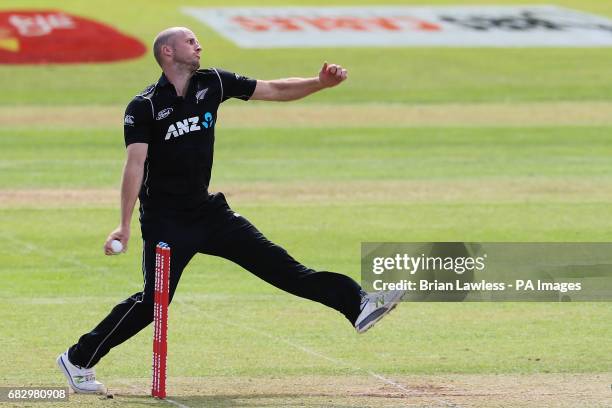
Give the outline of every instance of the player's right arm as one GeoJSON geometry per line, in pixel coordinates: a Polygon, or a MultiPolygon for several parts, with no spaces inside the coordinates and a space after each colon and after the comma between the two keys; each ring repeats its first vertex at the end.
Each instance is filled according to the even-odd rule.
{"type": "Polygon", "coordinates": [[[109,234],[104,246],[105,255],[114,255],[111,246],[111,241],[117,239],[123,244],[123,251],[126,252],[130,234],[131,218],[142,183],[144,171],[144,163],[147,156],[148,144],[144,143],[134,143],[127,146],[127,158],[124,167],[121,188],[121,220],[119,226],[109,234]]]}
{"type": "Polygon", "coordinates": [[[143,182],[144,167],[152,132],[152,113],[151,102],[139,95],[127,107],[124,120],[124,135],[127,153],[121,183],[121,213],[119,226],[108,235],[104,245],[104,251],[106,255],[112,255],[111,240],[119,240],[123,246],[123,253],[127,250],[130,233],[130,228],[133,211],[143,182]]]}

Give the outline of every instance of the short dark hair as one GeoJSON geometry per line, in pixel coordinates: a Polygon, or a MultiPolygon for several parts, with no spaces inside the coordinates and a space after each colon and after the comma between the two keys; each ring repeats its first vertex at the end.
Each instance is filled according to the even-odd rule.
{"type": "Polygon", "coordinates": [[[158,64],[161,66],[162,61],[161,56],[161,50],[162,46],[167,45],[171,45],[173,36],[179,31],[175,28],[171,28],[163,31],[158,34],[155,39],[153,45],[153,50],[154,56],[158,64]]]}

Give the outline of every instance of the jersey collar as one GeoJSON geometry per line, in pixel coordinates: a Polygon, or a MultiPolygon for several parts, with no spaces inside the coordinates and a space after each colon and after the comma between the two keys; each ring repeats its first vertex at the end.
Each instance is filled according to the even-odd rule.
{"type": "MultiPolygon", "coordinates": [[[[161,89],[164,88],[169,87],[171,94],[176,95],[176,91],[174,87],[163,72],[162,73],[157,83],[157,87],[161,89]]],[[[193,90],[194,82],[200,74],[200,71],[196,71],[192,76],[189,81],[187,95],[196,91],[193,90]]]]}
{"type": "Polygon", "coordinates": [[[171,84],[163,72],[162,73],[157,83],[158,87],[164,87],[171,84]]]}

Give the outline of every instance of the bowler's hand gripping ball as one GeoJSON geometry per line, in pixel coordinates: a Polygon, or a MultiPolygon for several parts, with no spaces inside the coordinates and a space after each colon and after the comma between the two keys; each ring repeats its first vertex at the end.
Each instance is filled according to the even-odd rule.
{"type": "Polygon", "coordinates": [[[113,253],[118,254],[122,252],[123,248],[123,247],[122,243],[118,240],[112,240],[111,243],[111,248],[113,252],[113,253]]]}

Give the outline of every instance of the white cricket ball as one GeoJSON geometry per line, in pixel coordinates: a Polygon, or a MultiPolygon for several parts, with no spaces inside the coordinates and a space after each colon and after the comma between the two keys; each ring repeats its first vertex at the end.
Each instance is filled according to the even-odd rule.
{"type": "Polygon", "coordinates": [[[111,243],[111,248],[113,252],[113,253],[118,254],[122,252],[123,248],[123,247],[122,243],[118,240],[112,240],[111,243]]]}

